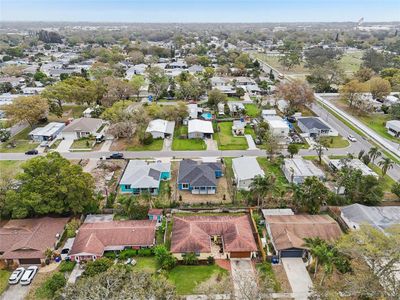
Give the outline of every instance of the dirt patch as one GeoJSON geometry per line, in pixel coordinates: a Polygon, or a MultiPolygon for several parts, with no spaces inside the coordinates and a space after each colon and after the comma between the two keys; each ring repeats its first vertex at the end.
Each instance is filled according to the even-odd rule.
{"type": "Polygon", "coordinates": [[[276,280],[280,283],[281,291],[281,292],[286,293],[290,293],[292,292],[290,284],[287,277],[286,273],[282,264],[278,264],[280,265],[272,265],[272,268],[275,274],[276,280]]]}

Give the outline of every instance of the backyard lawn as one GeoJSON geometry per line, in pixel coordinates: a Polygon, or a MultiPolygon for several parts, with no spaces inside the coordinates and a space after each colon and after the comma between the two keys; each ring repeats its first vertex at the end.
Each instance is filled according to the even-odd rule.
{"type": "Polygon", "coordinates": [[[137,263],[134,267],[133,270],[136,271],[144,271],[154,273],[157,271],[157,264],[155,258],[156,257],[134,257],[137,263]]]}
{"type": "Polygon", "coordinates": [[[164,140],[162,139],[155,139],[151,144],[147,145],[138,144],[134,145],[130,145],[126,147],[126,151],[158,151],[162,150],[164,140]]]}
{"type": "Polygon", "coordinates": [[[350,144],[348,140],[339,135],[340,136],[328,137],[321,137],[320,140],[322,142],[326,142],[328,148],[344,148],[349,146],[350,144]]]}
{"type": "Polygon", "coordinates": [[[214,139],[216,139],[218,144],[218,149],[221,150],[246,150],[248,147],[247,141],[245,137],[234,137],[232,133],[232,128],[233,122],[222,122],[218,123],[218,125],[220,129],[221,130],[214,134],[214,139]]]}
{"type": "Polygon", "coordinates": [[[82,117],[83,112],[86,108],[85,106],[73,105],[64,105],[63,108],[63,113],[61,117],[59,117],[53,114],[49,114],[48,119],[49,122],[66,122],[69,118],[73,118],[76,119],[82,117]]]}
{"type": "Polygon", "coordinates": [[[172,144],[172,150],[175,151],[196,150],[206,150],[206,145],[203,139],[194,139],[180,138],[181,136],[183,137],[187,137],[188,130],[188,126],[181,126],[175,128],[174,137],[172,144]]]}
{"type": "Polygon", "coordinates": [[[25,152],[29,150],[34,149],[39,145],[39,143],[35,143],[30,140],[28,136],[28,134],[32,131],[32,127],[27,127],[8,141],[0,145],[0,152],[4,153],[17,152],[25,152]],[[13,144],[11,143],[15,143],[15,147],[7,147],[7,145],[13,144]]]}
{"type": "Polygon", "coordinates": [[[268,158],[264,157],[257,157],[257,160],[261,167],[264,171],[266,173],[272,173],[276,178],[276,180],[277,186],[284,189],[287,186],[288,182],[281,169],[280,166],[279,160],[277,160],[273,163],[268,160],[268,158]]]}
{"type": "Polygon", "coordinates": [[[12,273],[6,270],[0,270],[0,295],[5,291],[8,285],[8,281],[9,277],[11,274],[12,273]]]}
{"type": "Polygon", "coordinates": [[[176,289],[178,294],[183,295],[194,294],[196,286],[206,281],[211,278],[214,274],[216,275],[219,273],[227,275],[228,271],[225,270],[216,265],[199,265],[195,266],[179,265],[170,271],[168,275],[169,280],[176,285],[176,289]]]}
{"type": "Polygon", "coordinates": [[[380,176],[379,179],[380,184],[382,188],[385,192],[391,192],[391,188],[392,186],[395,182],[390,176],[386,175],[383,178],[381,168],[377,166],[374,164],[370,163],[369,166],[372,170],[380,176]]]}
{"type": "Polygon", "coordinates": [[[247,115],[253,118],[259,117],[261,113],[261,110],[254,104],[246,104],[244,105],[246,110],[247,115]]]}

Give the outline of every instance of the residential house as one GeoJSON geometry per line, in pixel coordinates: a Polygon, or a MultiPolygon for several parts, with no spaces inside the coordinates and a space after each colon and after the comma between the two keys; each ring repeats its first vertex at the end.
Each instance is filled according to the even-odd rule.
{"type": "Polygon", "coordinates": [[[367,206],[357,203],[346,206],[340,208],[340,218],[344,221],[348,228],[354,230],[359,229],[361,224],[368,224],[380,230],[384,231],[388,228],[392,226],[400,224],[400,206],[389,206],[375,207],[367,206]]]}
{"type": "Polygon", "coordinates": [[[282,170],[287,180],[291,183],[300,184],[304,182],[306,178],[311,177],[316,177],[321,180],[325,179],[325,175],[323,171],[314,165],[311,161],[300,158],[294,158],[290,159],[286,157],[282,166],[282,170]]]}
{"type": "Polygon", "coordinates": [[[337,171],[342,169],[342,168],[346,166],[353,169],[360,170],[363,176],[366,176],[371,175],[377,178],[380,176],[376,173],[361,161],[362,160],[356,159],[329,159],[329,166],[333,171],[337,171]]]}
{"type": "Polygon", "coordinates": [[[389,120],[391,121],[387,121],[386,124],[387,132],[391,135],[395,137],[400,138],[400,120],[389,120]]]}
{"type": "Polygon", "coordinates": [[[249,215],[241,215],[229,216],[231,215],[197,216],[193,215],[191,216],[174,216],[171,237],[171,252],[178,260],[182,260],[188,253],[195,253],[198,259],[205,260],[210,256],[216,259],[245,258],[249,259],[255,256],[258,250],[254,237],[255,231],[252,227],[249,215]]]}
{"type": "Polygon", "coordinates": [[[271,116],[269,117],[263,117],[264,120],[268,123],[269,127],[269,129],[272,135],[281,138],[287,138],[289,134],[290,129],[288,123],[278,116],[271,116]]]}
{"type": "Polygon", "coordinates": [[[50,141],[55,139],[61,132],[64,129],[65,125],[64,123],[50,122],[50,123],[43,127],[38,127],[33,130],[29,133],[29,137],[33,140],[37,142],[50,141]]]}
{"type": "Polygon", "coordinates": [[[134,195],[140,195],[138,194],[148,193],[155,196],[159,194],[160,190],[161,181],[170,179],[171,175],[170,173],[171,165],[170,163],[162,163],[160,162],[148,163],[142,160],[130,160],[119,183],[121,193],[130,193],[134,195]]]}
{"type": "Polygon", "coordinates": [[[187,105],[188,109],[189,119],[197,119],[199,116],[203,111],[203,109],[197,106],[199,105],[196,104],[189,104],[187,105]]]}
{"type": "Polygon", "coordinates": [[[333,130],[333,129],[318,117],[301,117],[303,118],[298,118],[298,122],[297,123],[302,132],[307,133],[308,133],[310,137],[331,136],[337,136],[338,132],[333,130]]]}
{"type": "Polygon", "coordinates": [[[236,184],[237,189],[242,190],[249,190],[251,184],[256,176],[264,176],[265,174],[258,163],[257,159],[254,157],[245,157],[235,158],[232,161],[232,167],[234,175],[234,179],[236,184]]]}
{"type": "Polygon", "coordinates": [[[245,129],[246,123],[243,121],[239,120],[235,120],[233,121],[232,130],[232,134],[235,136],[243,136],[245,133],[245,129]]]}
{"type": "Polygon", "coordinates": [[[214,133],[213,127],[211,121],[199,120],[200,119],[195,119],[193,120],[189,120],[188,123],[188,137],[189,139],[202,138],[211,138],[213,133],[214,133]]]}
{"type": "Polygon", "coordinates": [[[307,257],[308,249],[305,245],[305,238],[320,238],[329,242],[333,242],[339,238],[342,233],[340,227],[332,218],[327,215],[288,215],[266,215],[265,220],[266,228],[272,244],[279,258],[294,257],[307,257]]]}
{"type": "Polygon", "coordinates": [[[227,104],[231,113],[231,114],[240,113],[244,112],[245,110],[245,106],[240,102],[228,102],[227,104]]]}
{"type": "Polygon", "coordinates": [[[86,118],[90,118],[93,116],[91,115],[94,110],[94,108],[89,107],[87,108],[83,111],[83,117],[86,118]]]}
{"type": "Polygon", "coordinates": [[[41,264],[45,262],[45,251],[48,249],[55,250],[56,246],[60,241],[69,218],[60,218],[42,217],[44,218],[26,219],[18,219],[3,221],[0,225],[0,260],[9,265],[14,263],[23,265],[28,264],[41,264]]]}
{"type": "Polygon", "coordinates": [[[150,208],[148,212],[148,216],[149,220],[152,220],[157,222],[157,225],[161,225],[163,218],[163,209],[150,208]]]}
{"type": "Polygon", "coordinates": [[[96,136],[99,130],[103,124],[103,120],[94,118],[79,118],[74,120],[69,124],[62,130],[62,137],[65,139],[77,139],[92,136],[96,136]]]}
{"type": "Polygon", "coordinates": [[[265,119],[269,117],[273,117],[277,116],[277,113],[275,109],[263,109],[261,113],[261,117],[262,115],[263,119],[265,119]]]}
{"type": "Polygon", "coordinates": [[[189,67],[188,70],[190,73],[194,74],[198,74],[203,72],[204,71],[204,67],[200,65],[193,65],[189,67]]]}
{"type": "Polygon", "coordinates": [[[174,131],[175,123],[174,121],[169,121],[160,119],[156,119],[149,122],[146,132],[150,132],[154,139],[160,138],[164,139],[164,138],[173,136],[174,131]]]}
{"type": "Polygon", "coordinates": [[[219,162],[197,162],[193,160],[189,159],[185,159],[180,162],[178,177],[178,189],[184,191],[186,190],[189,191],[193,194],[215,194],[217,189],[217,179],[223,176],[222,168],[222,164],[219,162]]]}
{"type": "Polygon", "coordinates": [[[127,221],[109,221],[89,223],[86,222],[82,224],[78,231],[69,255],[72,261],[81,262],[95,260],[103,256],[106,251],[121,251],[125,249],[134,249],[149,248],[155,246],[155,241],[156,221],[148,220],[129,220],[127,221]]]}
{"type": "Polygon", "coordinates": [[[287,100],[281,99],[277,101],[276,100],[276,105],[279,111],[283,112],[281,113],[286,113],[287,109],[289,108],[289,104],[287,100]]]}

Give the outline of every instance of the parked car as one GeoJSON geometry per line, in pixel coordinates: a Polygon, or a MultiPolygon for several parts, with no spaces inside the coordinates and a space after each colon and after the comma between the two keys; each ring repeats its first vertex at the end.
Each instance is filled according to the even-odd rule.
{"type": "Polygon", "coordinates": [[[21,285],[29,285],[32,281],[34,277],[38,271],[38,267],[36,266],[31,266],[27,268],[20,281],[21,285]]]}
{"type": "Polygon", "coordinates": [[[72,247],[73,243],[75,239],[76,238],[68,238],[65,243],[60,253],[61,259],[64,260],[68,260],[70,259],[69,254],[72,247]]]}
{"type": "Polygon", "coordinates": [[[352,142],[357,142],[357,140],[354,136],[350,135],[349,134],[348,139],[352,142]]]}
{"type": "Polygon", "coordinates": [[[109,158],[110,159],[123,159],[124,157],[122,153],[114,153],[110,155],[109,158]]]}
{"type": "Polygon", "coordinates": [[[25,271],[25,268],[21,267],[18,267],[17,269],[13,271],[8,281],[10,285],[15,284],[17,284],[19,282],[25,271]]]}
{"type": "Polygon", "coordinates": [[[30,150],[29,150],[24,153],[27,155],[37,155],[38,154],[38,150],[34,149],[30,150]]]}
{"type": "Polygon", "coordinates": [[[287,116],[287,121],[291,123],[296,123],[296,118],[293,116],[289,116],[288,118],[287,116]]]}

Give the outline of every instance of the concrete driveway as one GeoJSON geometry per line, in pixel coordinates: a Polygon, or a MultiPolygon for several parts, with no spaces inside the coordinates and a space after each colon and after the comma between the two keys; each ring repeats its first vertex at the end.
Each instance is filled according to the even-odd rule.
{"type": "Polygon", "coordinates": [[[171,151],[172,145],[172,137],[168,137],[170,138],[165,138],[163,143],[163,147],[162,151],[171,151]]]}
{"type": "Polygon", "coordinates": [[[236,299],[256,299],[258,292],[258,290],[256,282],[255,271],[251,260],[247,259],[231,259],[231,273],[234,286],[234,291],[236,299]]]}
{"type": "Polygon", "coordinates": [[[0,296],[0,300],[22,300],[25,298],[29,291],[29,286],[22,286],[19,284],[15,284],[17,285],[13,285],[9,286],[7,290],[0,296]]]}
{"type": "Polygon", "coordinates": [[[257,148],[252,136],[247,134],[246,133],[245,137],[247,141],[248,145],[248,150],[256,150],[257,148]]]}
{"type": "Polygon", "coordinates": [[[281,260],[288,278],[290,285],[292,289],[292,294],[296,300],[304,300],[308,299],[309,292],[312,287],[312,282],[310,277],[307,271],[304,263],[301,258],[282,258],[281,260]]]}
{"type": "Polygon", "coordinates": [[[69,150],[72,145],[74,141],[73,139],[64,139],[66,140],[62,140],[60,144],[58,146],[56,150],[59,152],[69,152],[69,150]]]}

